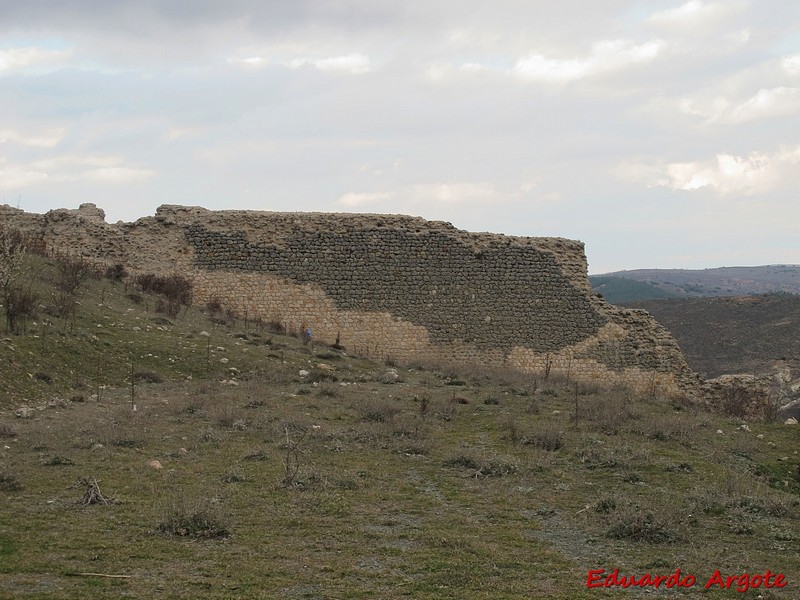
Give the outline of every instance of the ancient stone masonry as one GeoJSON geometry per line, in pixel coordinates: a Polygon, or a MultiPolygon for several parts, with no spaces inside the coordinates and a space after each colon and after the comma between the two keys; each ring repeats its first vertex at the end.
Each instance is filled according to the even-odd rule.
{"type": "Polygon", "coordinates": [[[696,382],[673,338],[645,312],[616,308],[592,294],[582,243],[558,238],[527,238],[461,231],[448,224],[404,216],[236,211],[208,211],[199,207],[161,206],[155,215],[130,223],[106,224],[102,211],[90,204],[73,211],[62,209],[38,216],[0,206],[0,223],[6,222],[40,236],[50,246],[107,264],[121,262],[133,271],[162,273],[181,272],[193,281],[197,304],[213,299],[243,316],[278,322],[294,329],[306,323],[316,339],[333,344],[337,337],[348,350],[376,358],[390,357],[401,362],[430,359],[507,366],[542,374],[565,374],[580,380],[608,383],[625,382],[649,391],[687,392],[696,382]]]}
{"type": "Polygon", "coordinates": [[[197,267],[211,271],[220,270],[265,273],[300,283],[318,285],[341,311],[386,312],[428,330],[431,342],[435,344],[462,342],[481,348],[497,348],[507,351],[520,342],[539,352],[555,352],[594,334],[608,319],[592,308],[589,298],[562,274],[552,254],[530,246],[487,247],[477,251],[456,236],[437,231],[415,232],[386,228],[367,228],[339,233],[328,231],[298,231],[287,237],[284,247],[250,242],[242,232],[214,232],[196,224],[186,227],[187,237],[194,249],[197,267]]]}

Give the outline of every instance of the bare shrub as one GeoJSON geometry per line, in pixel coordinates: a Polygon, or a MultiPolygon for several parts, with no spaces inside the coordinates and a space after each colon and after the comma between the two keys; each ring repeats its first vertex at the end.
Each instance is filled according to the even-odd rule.
{"type": "Polygon", "coordinates": [[[303,458],[306,452],[301,446],[309,432],[309,428],[295,423],[287,422],[283,424],[283,432],[284,440],[280,447],[284,452],[282,460],[284,469],[284,473],[280,483],[284,488],[303,488],[309,484],[305,479],[301,477],[301,470],[303,463],[303,458]]]}
{"type": "Polygon", "coordinates": [[[600,394],[595,396],[588,397],[579,402],[579,419],[587,421],[608,435],[614,435],[618,433],[622,425],[628,421],[637,419],[641,416],[630,401],[624,396],[617,394],[600,394]]]}
{"type": "Polygon", "coordinates": [[[461,454],[444,461],[443,466],[450,468],[464,468],[473,470],[477,470],[480,466],[477,460],[469,455],[461,454]]]}
{"type": "Polygon", "coordinates": [[[133,374],[133,378],[135,382],[140,383],[163,383],[164,381],[163,376],[156,372],[152,371],[148,371],[138,371],[133,374]]]}
{"type": "Polygon", "coordinates": [[[667,415],[648,414],[642,417],[633,425],[632,430],[641,435],[648,438],[659,441],[678,441],[685,442],[689,441],[692,432],[698,427],[698,423],[690,415],[680,414],[667,415]]]}
{"type": "Polygon", "coordinates": [[[286,327],[282,323],[278,321],[273,320],[266,323],[266,328],[268,332],[273,334],[282,335],[286,334],[286,327]]]}
{"type": "Polygon", "coordinates": [[[581,449],[575,454],[579,461],[589,470],[602,469],[613,469],[626,465],[620,457],[615,451],[600,447],[590,446],[581,449]]]}
{"type": "Polygon", "coordinates": [[[217,297],[213,297],[206,302],[206,311],[212,314],[217,314],[222,313],[223,309],[221,301],[217,297]]]}
{"type": "Polygon", "coordinates": [[[22,330],[24,333],[25,327],[25,323],[27,319],[36,317],[38,304],[39,296],[30,289],[24,289],[12,286],[5,291],[4,296],[4,303],[6,314],[6,320],[7,328],[11,333],[19,333],[19,322],[22,321],[22,330]]]}
{"type": "Polygon", "coordinates": [[[338,396],[338,390],[333,386],[329,384],[323,384],[318,387],[317,392],[317,396],[321,397],[334,398],[338,396]]]}
{"type": "Polygon", "coordinates": [[[644,510],[637,506],[625,505],[614,512],[610,525],[606,533],[608,537],[616,539],[624,539],[655,544],[668,543],[678,541],[679,536],[673,529],[673,521],[669,516],[649,510],[644,510]]]}
{"type": "Polygon", "coordinates": [[[19,231],[0,226],[0,290],[6,314],[8,332],[14,330],[14,312],[12,298],[13,291],[18,289],[16,284],[21,272],[23,259],[26,253],[26,245],[24,237],[19,231]],[[12,307],[10,312],[9,307],[12,307]]]}
{"type": "Polygon", "coordinates": [[[243,424],[238,407],[229,402],[221,402],[213,407],[210,412],[210,416],[218,426],[229,429],[232,428],[240,429],[237,425],[241,420],[243,424]]]}
{"type": "Polygon", "coordinates": [[[93,272],[92,265],[82,257],[78,257],[62,255],[56,258],[56,264],[58,271],[58,287],[59,291],[58,310],[61,317],[68,318],[74,318],[77,305],[77,292],[81,285],[93,272]]]}
{"type": "Polygon", "coordinates": [[[0,491],[9,492],[19,491],[24,488],[16,476],[6,472],[0,470],[0,491]]]}
{"type": "Polygon", "coordinates": [[[436,417],[441,420],[446,421],[451,421],[457,415],[458,403],[453,401],[452,399],[437,402],[436,411],[436,417]]]}
{"type": "Polygon", "coordinates": [[[222,516],[219,509],[206,500],[190,500],[187,496],[179,494],[172,497],[162,508],[162,517],[157,526],[157,532],[175,536],[208,539],[229,537],[231,531],[226,518],[222,516]]]}
{"type": "Polygon", "coordinates": [[[238,483],[246,481],[246,477],[237,471],[232,471],[220,477],[223,483],[238,483]]]}
{"type": "Polygon", "coordinates": [[[362,420],[374,422],[386,422],[391,421],[394,417],[400,413],[400,408],[395,404],[386,400],[369,400],[358,407],[362,420]]]}
{"type": "Polygon", "coordinates": [[[84,488],[84,492],[83,496],[78,502],[84,505],[93,505],[97,504],[102,505],[114,504],[118,501],[114,498],[104,496],[99,487],[99,481],[95,478],[80,478],[74,487],[79,487],[84,488]]]}
{"type": "Polygon", "coordinates": [[[182,275],[174,274],[164,277],[150,273],[139,275],[135,280],[144,293],[157,293],[163,295],[160,306],[161,310],[157,308],[157,312],[163,312],[174,318],[178,316],[182,307],[191,305],[192,293],[192,286],[190,281],[182,275]]]}
{"type": "Polygon", "coordinates": [[[519,424],[513,415],[509,415],[503,422],[502,427],[505,432],[505,438],[509,440],[513,444],[517,444],[522,439],[523,435],[521,428],[519,424]]]}
{"type": "Polygon", "coordinates": [[[431,402],[430,397],[424,393],[421,397],[414,396],[414,400],[418,402],[419,415],[424,418],[428,413],[430,408],[431,402]]]}
{"type": "Polygon", "coordinates": [[[119,282],[128,277],[128,272],[124,265],[120,263],[118,263],[108,267],[105,272],[105,277],[110,280],[114,282],[119,282]]]}
{"type": "Polygon", "coordinates": [[[0,422],[0,437],[4,437],[11,438],[17,437],[17,432],[11,425],[4,423],[0,422]]]}
{"type": "Polygon", "coordinates": [[[507,457],[495,456],[477,458],[470,454],[459,454],[443,462],[443,466],[449,468],[459,468],[471,470],[470,476],[476,478],[500,477],[515,474],[520,470],[516,460],[507,457]]]}
{"type": "Polygon", "coordinates": [[[67,457],[59,455],[55,455],[43,462],[43,465],[48,466],[70,466],[75,464],[73,460],[67,457]]]}
{"type": "Polygon", "coordinates": [[[526,434],[522,441],[523,445],[530,445],[548,451],[556,451],[563,447],[564,443],[564,434],[554,426],[550,424],[544,424],[536,427],[526,434]]]}
{"type": "Polygon", "coordinates": [[[309,374],[305,380],[311,383],[318,383],[327,381],[332,382],[336,382],[338,378],[335,373],[326,369],[316,368],[312,368],[309,374]]]}

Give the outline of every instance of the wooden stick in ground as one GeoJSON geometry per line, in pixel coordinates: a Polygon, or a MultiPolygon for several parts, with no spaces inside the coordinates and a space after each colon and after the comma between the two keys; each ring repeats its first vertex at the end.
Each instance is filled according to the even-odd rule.
{"type": "Polygon", "coordinates": [[[65,576],[81,576],[100,577],[104,578],[127,579],[133,577],[129,575],[119,575],[96,573],[86,573],[66,573],[65,576]]]}

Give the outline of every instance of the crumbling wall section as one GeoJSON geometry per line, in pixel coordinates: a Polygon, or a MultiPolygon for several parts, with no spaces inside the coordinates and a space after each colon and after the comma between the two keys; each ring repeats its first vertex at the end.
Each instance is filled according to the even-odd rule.
{"type": "Polygon", "coordinates": [[[38,233],[50,247],[109,264],[121,262],[134,272],[181,273],[193,280],[196,304],[214,300],[251,320],[274,321],[294,330],[304,324],[312,329],[314,338],[331,344],[338,339],[349,350],[375,358],[391,358],[398,361],[431,360],[514,367],[543,376],[560,374],[585,381],[632,384],[642,391],[685,392],[696,381],[673,338],[645,312],[616,308],[595,296],[588,281],[583,243],[559,238],[529,238],[460,231],[449,224],[405,216],[241,211],[210,211],[197,207],[161,206],[155,215],[130,223],[106,224],[101,210],[90,204],[73,211],[62,209],[35,216],[6,207],[0,208],[0,219],[38,233]]]}

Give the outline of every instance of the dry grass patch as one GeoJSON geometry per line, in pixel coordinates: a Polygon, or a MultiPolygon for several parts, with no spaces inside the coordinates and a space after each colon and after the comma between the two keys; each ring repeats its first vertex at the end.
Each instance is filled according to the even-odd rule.
{"type": "Polygon", "coordinates": [[[191,500],[178,493],[178,498],[172,498],[163,505],[161,512],[161,518],[156,528],[157,532],[173,536],[209,539],[230,537],[230,526],[227,518],[223,516],[219,508],[206,499],[191,500]]]}

